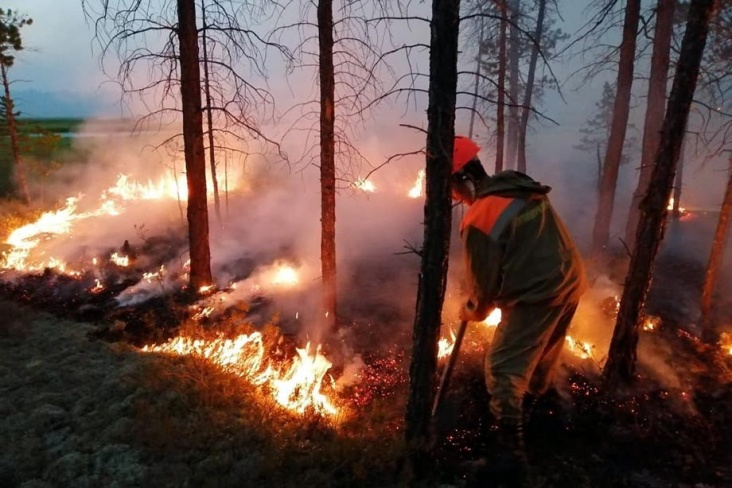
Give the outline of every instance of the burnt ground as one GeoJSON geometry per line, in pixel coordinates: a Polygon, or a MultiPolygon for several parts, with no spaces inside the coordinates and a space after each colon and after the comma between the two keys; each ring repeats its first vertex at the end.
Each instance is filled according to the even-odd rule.
{"type": "MultiPolygon", "coordinates": [[[[361,382],[338,393],[359,412],[357,418],[336,429],[314,418],[286,420],[250,402],[252,389],[201,364],[140,355],[136,347],[177,335],[182,324],[191,323],[193,298],[183,290],[128,307],[118,307],[111,298],[138,279],[142,270],[109,268],[106,292],[91,295],[92,277],[70,278],[48,272],[0,284],[5,321],[0,329],[0,411],[4,419],[0,435],[5,439],[0,464],[0,486],[32,488],[70,486],[401,486],[400,440],[407,386],[413,298],[395,304],[393,293],[414,286],[417,265],[415,256],[364,257],[363,265],[354,269],[342,297],[341,335],[327,344],[337,378],[352,355],[362,356],[361,382]]],[[[703,343],[695,326],[695,300],[703,279],[704,265],[700,253],[688,253],[688,244],[673,246],[687,234],[703,242],[710,223],[700,219],[669,230],[668,244],[659,259],[647,309],[662,320],[660,329],[641,338],[649,347],[668,352],[662,361],[680,381],[670,385],[640,366],[637,383],[624,391],[602,391],[598,368],[590,361],[566,357],[557,390],[542,398],[526,431],[535,487],[732,487],[732,357],[724,355],[716,344],[703,343]]],[[[468,335],[448,395],[435,425],[437,440],[433,477],[426,484],[466,486],[465,461],[488,455],[495,449],[483,380],[481,338],[468,335]]],[[[264,295],[198,325],[211,330],[275,312],[274,305],[264,295]]],[[[721,295],[715,313],[719,331],[730,329],[729,305],[721,295]]],[[[253,268],[250,260],[238,264],[243,277],[253,268]]]]}

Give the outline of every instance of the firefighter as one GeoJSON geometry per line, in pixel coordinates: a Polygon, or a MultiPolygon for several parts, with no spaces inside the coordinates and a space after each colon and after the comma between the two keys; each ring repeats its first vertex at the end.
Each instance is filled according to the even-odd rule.
{"type": "Polygon", "coordinates": [[[497,422],[499,459],[487,460],[485,467],[492,477],[500,470],[506,477],[525,478],[527,468],[522,432],[525,421],[523,401],[537,398],[548,389],[570,324],[586,285],[584,267],[581,257],[565,226],[547,198],[550,188],[517,171],[504,171],[488,177],[478,157],[479,146],[469,138],[457,136],[455,140],[452,179],[452,197],[468,206],[460,227],[466,274],[467,298],[460,311],[461,320],[481,322],[495,306],[502,310],[502,318],[485,357],[485,377],[487,388],[491,396],[490,409],[497,422]]]}

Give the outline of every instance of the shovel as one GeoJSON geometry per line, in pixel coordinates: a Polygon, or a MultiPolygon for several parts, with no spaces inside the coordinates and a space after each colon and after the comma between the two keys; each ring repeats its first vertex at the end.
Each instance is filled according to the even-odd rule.
{"type": "Polygon", "coordinates": [[[432,417],[434,418],[438,409],[442,399],[445,395],[459,352],[462,340],[468,325],[468,321],[461,321],[452,351],[443,371],[439,387],[435,397],[432,409],[432,417]]]}

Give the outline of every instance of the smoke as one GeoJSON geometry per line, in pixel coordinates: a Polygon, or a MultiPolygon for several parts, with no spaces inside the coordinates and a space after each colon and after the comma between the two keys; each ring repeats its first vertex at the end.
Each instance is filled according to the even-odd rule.
{"type": "MultiPolygon", "coordinates": [[[[78,154],[84,154],[83,160],[65,166],[44,192],[60,202],[71,196],[79,197],[74,213],[90,215],[73,221],[71,235],[46,236],[37,251],[81,266],[120,250],[125,241],[138,254],[134,265],[145,273],[140,281],[116,297],[120,305],[133,305],[180,288],[186,280],[185,164],[180,143],[170,139],[174,132],[126,132],[130,127],[110,126],[108,122],[91,121],[82,128],[76,140],[78,154]],[[113,212],[98,212],[112,201],[113,212]],[[148,252],[162,246],[168,244],[164,252],[148,252]]],[[[265,323],[277,312],[284,329],[297,331],[313,338],[321,337],[320,296],[320,185],[316,166],[288,166],[253,142],[245,146],[235,140],[225,143],[245,153],[219,161],[222,221],[218,221],[209,197],[212,269],[219,291],[201,303],[221,309],[241,303],[254,303],[266,299],[271,307],[253,311],[252,318],[265,323]],[[289,266],[298,277],[295,283],[277,282],[276,274],[289,266]]],[[[385,166],[369,176],[374,192],[364,191],[351,184],[358,178],[366,176],[370,168],[354,166],[351,171],[354,181],[339,180],[336,228],[339,302],[346,315],[354,320],[381,321],[397,328],[404,337],[413,325],[419,258],[411,250],[420,248],[423,235],[423,198],[408,197],[424,164],[424,156],[414,154],[385,166]]],[[[622,293],[620,287],[605,276],[600,276],[582,299],[568,334],[579,344],[591,344],[590,363],[600,368],[605,362],[614,324],[614,298],[622,293]]],[[[536,178],[556,187],[551,195],[574,236],[580,220],[590,218],[589,205],[582,203],[580,187],[565,184],[566,168],[536,172],[536,178]]],[[[392,154],[421,148],[420,136],[415,135],[396,140],[380,134],[365,136],[358,150],[376,164],[392,154]]],[[[642,339],[639,351],[639,363],[665,384],[678,389],[684,384],[666,363],[671,351],[642,339]]],[[[459,244],[454,233],[443,319],[446,324],[454,323],[463,297],[461,283],[463,275],[459,244]]],[[[292,151],[305,141],[291,139],[285,149],[292,151]]],[[[577,362],[577,355],[564,354],[564,362],[577,362]]],[[[458,207],[454,215],[454,228],[462,215],[458,207]]]]}
{"type": "MultiPolygon", "coordinates": [[[[63,232],[43,234],[31,256],[44,256],[68,263],[68,269],[88,270],[124,247],[132,255],[129,267],[144,277],[116,297],[120,305],[134,305],[180,288],[187,281],[186,194],[185,166],[180,139],[173,137],[178,129],[150,132],[136,131],[126,122],[88,121],[74,138],[76,159],[65,165],[44,188],[46,197],[63,203],[69,196],[77,199],[56,217],[66,216],[63,232]]],[[[218,158],[221,222],[214,210],[213,195],[209,195],[209,218],[212,271],[218,288],[226,291],[216,295],[218,306],[266,298],[281,317],[301,322],[310,336],[318,336],[320,293],[320,195],[319,172],[315,166],[290,166],[258,144],[230,140],[218,142],[234,150],[218,158]],[[273,273],[288,265],[297,275],[297,284],[277,284],[273,273]]],[[[423,156],[416,155],[393,162],[368,176],[376,190],[372,193],[356,188],[349,179],[338,181],[340,189],[337,198],[337,253],[339,285],[346,306],[358,313],[369,307],[397,308],[403,316],[413,305],[416,288],[415,255],[401,256],[407,244],[419,247],[422,236],[423,199],[408,196],[424,163],[423,156]],[[392,279],[401,273],[392,274],[388,286],[381,282],[376,271],[389,271],[393,265],[409,270],[409,278],[392,279]]],[[[370,134],[358,151],[376,165],[398,150],[396,146],[370,134]]],[[[370,169],[354,164],[349,170],[363,178],[370,169]]],[[[286,150],[306,141],[290,139],[286,150]]],[[[407,144],[418,141],[402,138],[407,144]]]]}

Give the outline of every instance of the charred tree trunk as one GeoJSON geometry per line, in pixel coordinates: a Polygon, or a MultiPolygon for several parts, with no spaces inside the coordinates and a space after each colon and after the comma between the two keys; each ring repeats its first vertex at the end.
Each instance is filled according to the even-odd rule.
{"type": "Polygon", "coordinates": [[[457,77],[457,59],[460,0],[433,0],[432,8],[428,116],[428,123],[426,147],[426,194],[424,216],[425,225],[413,337],[409,392],[405,419],[411,474],[417,479],[422,479],[429,471],[434,462],[429,455],[430,449],[429,425],[436,382],[437,348],[447,276],[451,221],[451,202],[450,179],[452,165],[457,77]]]}
{"type": "Polygon", "coordinates": [[[2,81],[4,89],[6,115],[11,146],[13,162],[13,174],[21,200],[26,204],[30,203],[30,196],[27,182],[25,169],[20,155],[20,151],[17,128],[14,109],[14,104],[10,95],[9,82],[7,74],[7,67],[4,63],[0,63],[0,67],[2,75],[2,81]]]}
{"type": "Polygon", "coordinates": [[[672,216],[677,219],[681,217],[681,208],[680,204],[682,192],[683,178],[683,170],[685,162],[685,156],[686,138],[683,139],[675,178],[673,194],[672,216]]]}
{"type": "Polygon", "coordinates": [[[319,41],[320,112],[320,147],[321,223],[322,227],[321,244],[322,277],[323,283],[323,307],[328,329],[333,331],[336,326],[336,258],[335,225],[336,220],[335,207],[336,203],[335,186],[335,143],[334,139],[335,113],[335,83],[333,53],[333,25],[332,0],[319,0],[317,10],[319,41]]]}
{"type": "Polygon", "coordinates": [[[600,196],[593,231],[593,239],[592,248],[594,256],[600,256],[608,242],[614,203],[616,186],[628,122],[633,75],[637,33],[640,15],[640,0],[628,0],[626,6],[622,42],[620,50],[616,97],[613,112],[613,119],[604,162],[600,196]]]}
{"type": "Polygon", "coordinates": [[[602,177],[602,161],[601,146],[598,141],[596,153],[597,165],[597,174],[596,189],[598,197],[599,202],[599,196],[601,191],[602,177]]]}
{"type": "Polygon", "coordinates": [[[196,293],[204,286],[209,286],[213,283],[210,264],[209,230],[207,202],[205,153],[203,139],[200,63],[198,48],[198,36],[196,24],[196,12],[194,0],[177,0],[178,16],[178,27],[177,31],[180,47],[180,74],[184,148],[188,191],[187,217],[189,228],[190,266],[190,287],[192,292],[196,293]]]}
{"type": "Polygon", "coordinates": [[[712,337],[711,321],[712,296],[716,287],[718,276],[724,257],[724,253],[729,232],[730,220],[730,216],[732,213],[732,155],[729,161],[729,166],[728,183],[721,209],[713,243],[711,250],[700,300],[701,323],[703,335],[708,338],[712,337]]]}
{"type": "Polygon", "coordinates": [[[652,57],[643,135],[641,163],[638,183],[632,198],[626,225],[625,240],[629,248],[633,248],[640,211],[638,207],[648,189],[653,161],[658,147],[665,108],[671,40],[673,31],[673,24],[675,4],[677,0],[658,0],[657,5],[652,57]]]}
{"type": "Polygon", "coordinates": [[[546,7],[546,0],[539,0],[539,9],[537,15],[537,22],[534,34],[534,42],[530,58],[528,75],[527,79],[524,99],[520,122],[518,137],[518,170],[525,173],[527,168],[526,155],[526,140],[530,110],[533,93],[536,66],[543,32],[545,11],[546,7]]]}
{"type": "Polygon", "coordinates": [[[202,20],[203,25],[202,30],[202,42],[204,75],[204,88],[206,99],[206,111],[208,130],[209,160],[213,189],[215,211],[218,225],[222,226],[222,221],[220,205],[219,191],[216,170],[215,147],[213,128],[212,102],[207,44],[207,36],[206,9],[204,0],[201,0],[202,20]]]}
{"type": "Polygon", "coordinates": [[[714,0],[691,0],[687,23],[664,121],[659,149],[656,154],[649,189],[641,204],[641,216],[636,235],[636,246],[632,255],[606,365],[603,372],[606,390],[622,383],[628,383],[633,379],[637,355],[637,345],[641,319],[641,314],[650,285],[653,265],[665,228],[668,200],[670,196],[679,155],[707,38],[714,0]]]}
{"type": "Polygon", "coordinates": [[[496,123],[496,151],[495,172],[497,173],[503,170],[504,164],[505,123],[505,100],[506,96],[505,91],[506,67],[507,63],[507,15],[506,0],[499,0],[498,2],[501,14],[499,38],[499,60],[498,83],[498,91],[496,123]]]}
{"type": "Polygon", "coordinates": [[[511,0],[510,5],[508,8],[511,21],[509,26],[508,73],[509,94],[508,123],[508,127],[506,141],[507,146],[505,163],[508,170],[516,167],[517,136],[519,131],[519,113],[518,109],[519,91],[519,68],[520,46],[520,36],[518,25],[520,14],[520,0],[511,0]]]}

